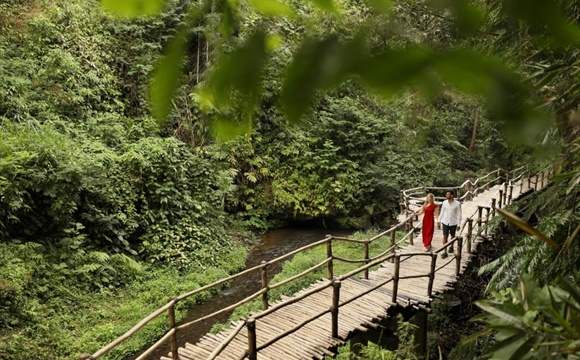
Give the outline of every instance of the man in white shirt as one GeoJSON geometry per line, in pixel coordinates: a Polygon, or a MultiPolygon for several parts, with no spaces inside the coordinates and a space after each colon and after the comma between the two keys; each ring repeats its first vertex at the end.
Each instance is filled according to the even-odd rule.
{"type": "MultiPolygon", "coordinates": [[[[454,199],[454,191],[447,191],[446,195],[446,199],[441,205],[439,217],[439,221],[442,225],[443,231],[443,247],[447,243],[450,233],[452,238],[455,237],[457,227],[461,224],[461,206],[460,202],[454,199]]],[[[448,248],[448,252],[452,253],[453,251],[452,245],[448,248]]],[[[447,257],[445,250],[442,254],[443,258],[447,257]]]]}

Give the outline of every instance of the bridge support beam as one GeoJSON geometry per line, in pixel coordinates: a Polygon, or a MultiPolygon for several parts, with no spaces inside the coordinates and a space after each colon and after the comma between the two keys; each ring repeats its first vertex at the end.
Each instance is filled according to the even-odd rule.
{"type": "Polygon", "coordinates": [[[257,352],[256,329],[256,323],[255,325],[256,320],[253,318],[249,318],[251,319],[246,320],[246,325],[248,333],[248,359],[251,360],[257,360],[257,352]]]}
{"type": "Polygon", "coordinates": [[[477,223],[478,227],[477,232],[478,237],[481,236],[482,228],[482,216],[483,208],[480,206],[478,206],[478,212],[477,223]]]}
{"type": "Polygon", "coordinates": [[[392,299],[392,303],[396,304],[397,302],[398,290],[399,281],[400,265],[400,255],[395,255],[394,260],[394,267],[393,282],[392,299]]]}
{"type": "Polygon", "coordinates": [[[473,219],[469,218],[467,221],[468,228],[467,237],[467,253],[470,254],[471,254],[472,250],[472,246],[473,226],[473,219]]]}
{"type": "Polygon", "coordinates": [[[262,266],[261,271],[261,275],[262,289],[266,289],[266,291],[262,294],[262,298],[263,308],[264,310],[268,309],[269,305],[269,298],[268,289],[269,285],[268,274],[268,264],[266,261],[262,261],[261,264],[262,266]]]}
{"type": "Polygon", "coordinates": [[[436,253],[432,253],[431,256],[431,260],[428,286],[427,293],[429,298],[430,297],[432,296],[433,285],[435,276],[436,267],[436,263],[438,255],[436,253]]]}
{"type": "Polygon", "coordinates": [[[428,312],[424,309],[419,309],[414,316],[414,320],[413,322],[417,327],[415,339],[417,353],[421,359],[427,359],[428,343],[428,312]]]}
{"type": "Polygon", "coordinates": [[[327,264],[327,279],[332,280],[334,276],[333,267],[333,261],[332,240],[332,235],[327,235],[328,240],[326,244],[327,256],[328,259],[330,259],[328,263],[327,264]]]}
{"type": "Polygon", "coordinates": [[[338,338],[338,322],[339,310],[340,290],[341,284],[340,280],[333,280],[332,285],[333,290],[332,305],[330,310],[331,312],[331,336],[334,338],[338,338]]]}
{"type": "Polygon", "coordinates": [[[177,332],[176,325],[175,308],[176,300],[174,299],[168,309],[169,328],[174,330],[170,339],[170,343],[172,355],[172,360],[179,360],[178,348],[177,341],[177,332]]]}
{"type": "Polygon", "coordinates": [[[461,271],[462,248],[463,246],[463,239],[460,235],[458,238],[457,236],[457,246],[455,251],[456,265],[456,276],[459,276],[461,271]]]}
{"type": "MultiPolygon", "coordinates": [[[[369,253],[369,242],[367,239],[364,243],[364,263],[365,265],[369,263],[370,254],[369,253]]],[[[364,270],[364,279],[368,280],[369,276],[369,270],[368,268],[364,270]]]]}

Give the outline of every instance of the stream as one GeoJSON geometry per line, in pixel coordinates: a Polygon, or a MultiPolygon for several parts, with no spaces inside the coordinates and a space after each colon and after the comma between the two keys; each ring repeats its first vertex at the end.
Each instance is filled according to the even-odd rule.
{"type": "MultiPolygon", "coordinates": [[[[262,235],[257,243],[251,247],[246,260],[246,269],[259,264],[264,260],[270,260],[308,244],[321,240],[328,234],[341,235],[350,235],[351,231],[343,230],[333,230],[317,228],[297,227],[291,227],[268,231],[262,235]]],[[[255,271],[237,279],[231,286],[223,289],[205,303],[197,304],[189,311],[181,322],[193,320],[214,312],[229,305],[239,301],[260,289],[261,285],[261,275],[259,271],[255,271]]],[[[195,343],[210,330],[214,324],[226,321],[232,312],[227,312],[197,324],[178,333],[178,346],[183,346],[186,342],[195,343]]],[[[157,349],[150,358],[158,359],[171,351],[168,343],[157,349]]],[[[280,272],[283,263],[278,263],[268,268],[268,276],[271,278],[280,272]]]]}

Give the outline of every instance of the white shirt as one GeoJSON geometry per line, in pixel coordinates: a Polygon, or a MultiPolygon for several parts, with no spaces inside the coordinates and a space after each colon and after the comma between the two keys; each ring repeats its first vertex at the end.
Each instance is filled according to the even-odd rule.
{"type": "Polygon", "coordinates": [[[439,219],[440,223],[450,226],[460,225],[461,221],[461,205],[459,201],[454,199],[453,202],[449,202],[449,200],[445,200],[441,205],[439,219]]]}

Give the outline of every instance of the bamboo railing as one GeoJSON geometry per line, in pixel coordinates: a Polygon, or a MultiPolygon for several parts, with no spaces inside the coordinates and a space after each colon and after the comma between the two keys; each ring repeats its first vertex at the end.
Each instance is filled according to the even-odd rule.
{"type": "Polygon", "coordinates": [[[323,239],[292,251],[288,253],[212,283],[177,296],[147,316],[122,335],[92,354],[81,354],[82,360],[97,360],[135,334],[152,321],[166,313],[170,330],[135,359],[144,360],[163,344],[169,341],[172,360],[179,360],[177,344],[177,333],[203,321],[232,310],[257,298],[262,298],[263,311],[237,324],[226,338],[212,352],[206,360],[214,360],[245,327],[247,332],[248,346],[246,352],[241,358],[256,360],[258,352],[313,321],[327,314],[331,314],[331,335],[338,338],[338,325],[339,309],[361,297],[392,282],[391,303],[396,305],[398,298],[398,285],[400,280],[423,277],[428,278],[427,296],[431,297],[435,278],[438,271],[455,260],[455,271],[458,276],[461,270],[461,258],[465,237],[468,254],[472,251],[472,243],[475,238],[488,236],[489,217],[495,215],[496,206],[502,207],[512,202],[513,187],[519,185],[523,189],[527,181],[527,189],[542,187],[554,172],[550,169],[532,175],[527,167],[521,167],[510,172],[504,171],[505,177],[504,187],[498,199],[492,199],[490,206],[478,206],[477,210],[464,221],[457,235],[435,252],[397,253],[397,249],[404,241],[413,244],[417,215],[409,209],[410,202],[417,199],[419,192],[438,190],[463,190],[462,200],[468,201],[503,178],[499,168],[474,181],[468,180],[458,187],[420,187],[402,191],[405,218],[394,226],[368,239],[362,240],[339,236],[328,235],[323,239]],[[176,321],[175,307],[179,302],[205,291],[219,287],[242,276],[255,272],[261,272],[261,289],[245,298],[212,313],[178,325],[176,321]],[[302,300],[332,286],[332,306],[326,310],[306,319],[292,328],[266,341],[258,346],[256,342],[256,321],[282,308],[302,300]],[[268,270],[272,265],[319,246],[326,246],[326,258],[320,262],[298,274],[273,284],[268,281],[268,270]],[[369,289],[345,300],[340,301],[340,287],[342,282],[362,273],[363,279],[368,279],[370,269],[387,261],[394,261],[394,270],[391,277],[382,280],[369,289]],[[326,279],[322,284],[307,290],[299,295],[273,305],[269,304],[269,291],[295,281],[323,267],[326,267],[326,279]],[[417,256],[431,256],[431,264],[429,273],[409,276],[400,276],[401,265],[410,258],[417,256]],[[333,254],[333,243],[338,241],[354,243],[363,245],[364,255],[363,259],[347,259],[333,254]],[[380,253],[371,257],[369,247],[374,241],[385,236],[391,236],[391,245],[380,253]],[[335,261],[364,264],[340,276],[335,276],[333,266],[335,261]],[[437,255],[450,247],[454,248],[454,255],[443,264],[437,265],[437,255]],[[401,238],[397,240],[397,231],[405,231],[401,238]]]}

